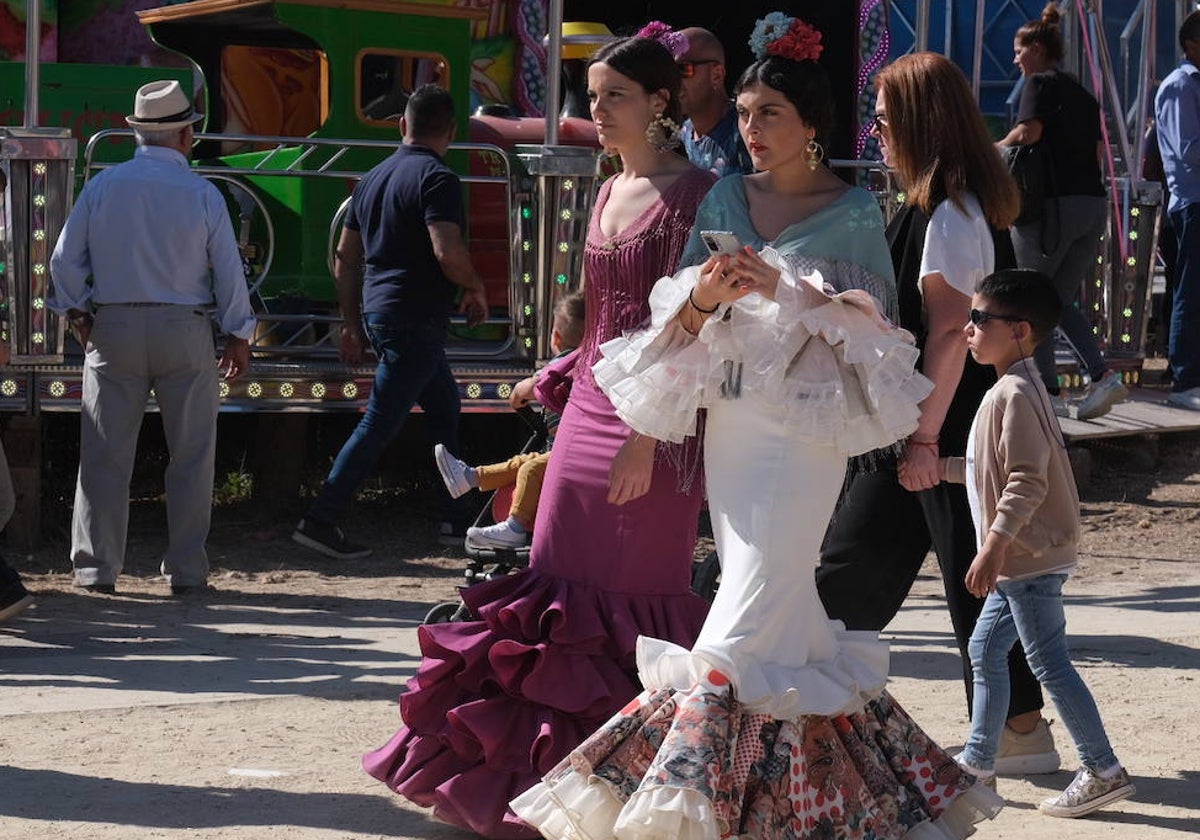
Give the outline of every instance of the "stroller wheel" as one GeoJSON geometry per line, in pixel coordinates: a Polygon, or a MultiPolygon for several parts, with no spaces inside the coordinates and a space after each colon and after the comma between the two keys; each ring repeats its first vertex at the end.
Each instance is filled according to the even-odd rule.
{"type": "Polygon", "coordinates": [[[720,583],[721,569],[717,552],[713,550],[703,560],[693,564],[691,587],[693,592],[711,603],[715,596],[720,583]]]}
{"type": "Polygon", "coordinates": [[[462,601],[449,601],[440,603],[431,608],[423,619],[422,624],[431,624],[455,622],[471,619],[470,611],[462,601]]]}

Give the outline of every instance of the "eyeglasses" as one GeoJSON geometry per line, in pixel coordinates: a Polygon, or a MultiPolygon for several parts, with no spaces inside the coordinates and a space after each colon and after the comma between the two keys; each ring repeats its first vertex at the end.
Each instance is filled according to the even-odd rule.
{"type": "Polygon", "coordinates": [[[873,127],[876,131],[881,132],[886,131],[889,126],[889,121],[886,113],[875,113],[873,120],[873,127]]]}
{"type": "Polygon", "coordinates": [[[969,313],[969,320],[971,324],[977,327],[981,327],[989,321],[993,320],[997,320],[1009,323],[1014,323],[1027,321],[1027,319],[1014,316],[1002,315],[972,308],[969,313]]]}
{"type": "Polygon", "coordinates": [[[681,78],[693,78],[696,73],[696,68],[701,65],[714,64],[721,63],[717,60],[696,60],[692,61],[678,61],[676,63],[681,73],[681,78]]]}

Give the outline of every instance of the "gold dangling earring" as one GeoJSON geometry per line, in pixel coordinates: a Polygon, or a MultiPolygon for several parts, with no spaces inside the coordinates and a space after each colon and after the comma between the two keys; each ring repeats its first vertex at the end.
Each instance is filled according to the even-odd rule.
{"type": "Polygon", "coordinates": [[[815,137],[808,141],[806,147],[807,157],[806,161],[808,166],[811,171],[815,171],[821,163],[824,157],[824,151],[822,146],[816,142],[815,137]]]}
{"type": "Polygon", "coordinates": [[[648,124],[645,134],[647,142],[656,152],[666,152],[678,145],[680,141],[680,126],[670,118],[662,114],[658,114],[648,124]]]}

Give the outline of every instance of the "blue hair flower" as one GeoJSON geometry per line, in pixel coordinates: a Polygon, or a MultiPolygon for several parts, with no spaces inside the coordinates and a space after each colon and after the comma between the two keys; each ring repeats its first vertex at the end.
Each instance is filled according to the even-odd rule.
{"type": "Polygon", "coordinates": [[[772,12],[757,22],[749,39],[749,46],[756,59],[760,60],[768,56],[768,47],[770,43],[787,34],[796,19],[781,12],[772,12]]]}

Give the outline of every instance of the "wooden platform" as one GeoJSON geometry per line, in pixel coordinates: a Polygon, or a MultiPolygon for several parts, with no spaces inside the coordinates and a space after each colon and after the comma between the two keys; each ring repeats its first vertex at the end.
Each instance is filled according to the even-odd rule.
{"type": "Polygon", "coordinates": [[[1167,403],[1167,391],[1132,387],[1129,400],[1114,407],[1111,412],[1101,417],[1088,421],[1065,418],[1059,418],[1063,434],[1068,443],[1099,439],[1180,432],[1200,432],[1200,412],[1177,408],[1167,403]]]}

